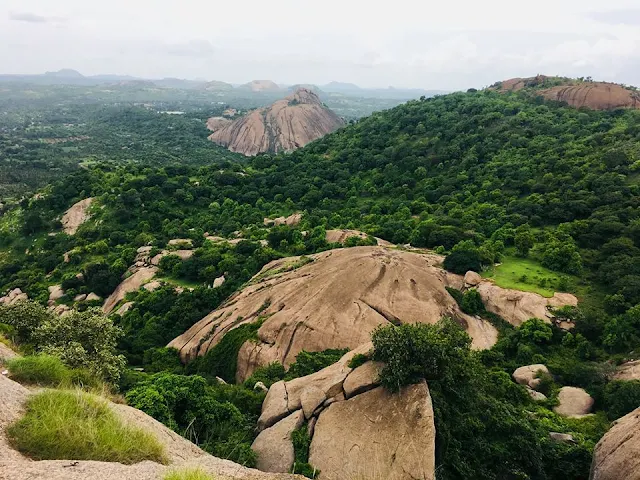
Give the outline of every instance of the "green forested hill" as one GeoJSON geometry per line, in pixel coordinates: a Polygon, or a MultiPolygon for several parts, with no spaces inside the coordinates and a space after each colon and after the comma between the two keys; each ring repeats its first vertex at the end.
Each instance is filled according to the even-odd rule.
{"type": "MultiPolygon", "coordinates": [[[[182,385],[206,381],[177,374],[234,375],[227,356],[255,331],[236,331],[216,354],[183,368],[174,352],[161,348],[229,296],[271,259],[317,252],[334,246],[325,242],[325,228],[356,228],[398,244],[428,247],[447,254],[445,267],[460,274],[469,269],[504,277],[520,288],[543,291],[568,290],[580,295],[580,306],[559,313],[576,322],[571,334],[533,319],[517,329],[502,326],[498,345],[473,357],[474,385],[454,375],[448,385],[432,382],[438,427],[438,475],[445,479],[478,478],[584,479],[588,474],[593,446],[613,419],[635,407],[640,396],[640,382],[610,382],[605,373],[615,362],[636,356],[640,346],[640,111],[600,112],[574,109],[524,94],[485,91],[462,93],[414,101],[364,119],[291,154],[258,157],[243,163],[221,159],[216,165],[164,164],[101,162],[67,176],[43,190],[42,195],[8,206],[0,221],[0,292],[17,287],[45,304],[49,285],[62,284],[68,294],[60,302],[91,291],[106,297],[136,258],[136,248],[151,244],[153,255],[175,238],[193,239],[194,256],[182,262],[170,257],[160,263],[160,276],[171,283],[153,292],[142,290],[132,296],[136,303],[126,314],[112,316],[125,333],[118,346],[131,365],[143,365],[147,374],[125,375],[120,387],[142,409],[152,387],[188,392],[182,385]],[[582,386],[595,398],[596,417],[563,420],[551,411],[560,385],[582,386]],[[546,363],[556,377],[544,379],[548,402],[537,406],[508,377],[515,367],[531,363],[546,363]],[[76,201],[95,196],[90,219],[72,237],[60,232],[59,216],[76,201]],[[265,228],[262,219],[297,212],[306,213],[300,226],[265,228]],[[231,237],[240,230],[245,240],[234,246],[204,242],[204,234],[231,237]],[[549,440],[549,431],[572,433],[577,442],[563,445],[549,440]],[[206,288],[223,273],[227,282],[219,289],[206,288]],[[194,288],[177,294],[174,285],[194,288]]],[[[230,387],[215,399],[233,402],[246,416],[241,425],[243,452],[248,452],[261,397],[252,392],[251,402],[230,387]]],[[[207,450],[229,456],[226,437],[217,431],[207,450]]],[[[271,366],[271,381],[284,375],[283,366],[271,366]]]]}
{"type": "MultiPolygon", "coordinates": [[[[455,94],[417,101],[371,116],[289,155],[257,157],[247,166],[229,164],[209,167],[172,166],[163,168],[99,166],[73,175],[55,185],[44,199],[23,203],[26,233],[50,229],[52,220],[77,199],[98,195],[105,209],[97,213],[101,226],[85,226],[76,239],[48,239],[46,243],[69,242],[68,247],[80,242],[108,240],[111,246],[139,246],[141,239],[161,242],[173,236],[187,236],[206,231],[226,235],[238,229],[260,223],[264,215],[306,210],[309,226],[356,227],[395,243],[451,249],[460,242],[457,250],[480,248],[470,265],[490,264],[515,245],[548,268],[569,275],[573,281],[594,283],[606,294],[609,313],[617,314],[640,302],[640,195],[640,112],[632,111],[599,112],[569,108],[529,97],[485,91],[455,94]]],[[[5,268],[1,283],[27,287],[5,268]]],[[[13,231],[18,244],[23,232],[13,231]]],[[[4,244],[12,243],[5,234],[4,244]]]]}

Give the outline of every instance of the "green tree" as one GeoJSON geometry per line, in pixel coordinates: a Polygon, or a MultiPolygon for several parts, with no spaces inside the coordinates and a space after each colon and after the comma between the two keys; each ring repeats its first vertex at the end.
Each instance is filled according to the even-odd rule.
{"type": "Polygon", "coordinates": [[[526,257],[531,249],[535,243],[535,237],[531,230],[530,226],[527,224],[518,227],[515,232],[514,240],[516,251],[519,256],[526,257]]]}
{"type": "Polygon", "coordinates": [[[83,312],[74,310],[62,316],[52,315],[43,322],[33,333],[32,337],[38,351],[58,357],[67,365],[72,368],[86,368],[107,381],[117,383],[125,366],[124,356],[118,354],[116,348],[118,340],[122,334],[121,330],[97,308],[91,308],[83,312]]]}

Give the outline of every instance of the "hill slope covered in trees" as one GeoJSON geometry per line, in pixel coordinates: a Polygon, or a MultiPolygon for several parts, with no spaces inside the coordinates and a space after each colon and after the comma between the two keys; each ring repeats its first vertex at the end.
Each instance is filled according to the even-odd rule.
{"type": "MultiPolygon", "coordinates": [[[[417,100],[364,119],[289,154],[258,156],[243,164],[227,161],[213,166],[96,164],[60,180],[37,196],[10,207],[0,220],[0,292],[17,287],[44,304],[50,296],[47,287],[61,284],[68,293],[109,295],[136,259],[137,249],[148,244],[156,255],[174,238],[191,239],[195,253],[188,260],[161,260],[159,274],[170,283],[155,291],[142,290],[129,296],[136,303],[128,312],[113,317],[125,334],[119,345],[130,364],[143,365],[148,372],[167,370],[185,372],[175,357],[170,369],[162,346],[211,311],[274,258],[318,252],[336,246],[326,243],[325,228],[356,228],[394,243],[431,248],[448,255],[443,266],[454,272],[479,271],[511,274],[521,288],[572,291],[580,297],[580,306],[561,313],[576,324],[571,334],[534,322],[523,329],[502,331],[497,346],[479,356],[484,372],[512,372],[515,367],[531,363],[547,362],[560,384],[584,387],[595,397],[597,411],[608,411],[606,366],[633,356],[640,347],[640,112],[631,110],[597,111],[572,108],[521,92],[481,91],[417,100]],[[60,232],[59,216],[73,203],[92,196],[91,218],[72,236],[60,232]],[[266,227],[263,219],[297,212],[305,212],[300,225],[266,227]],[[235,246],[205,241],[205,234],[225,237],[244,236],[235,246]],[[218,289],[206,288],[223,274],[227,281],[218,289]],[[175,286],[194,288],[177,293],[175,286]]],[[[547,478],[543,472],[548,465],[566,473],[565,465],[576,466],[566,478],[584,478],[596,430],[579,446],[579,459],[572,460],[572,447],[554,447],[541,468],[528,469],[524,478],[547,478]]],[[[471,468],[481,478],[496,478],[498,465],[513,453],[506,444],[493,463],[471,468]]],[[[217,359],[187,367],[187,372],[210,376],[217,359]]],[[[452,441],[443,457],[454,468],[452,452],[462,453],[465,448],[452,441]]],[[[448,423],[465,415],[446,416],[441,417],[451,431],[465,431],[465,425],[448,423]]],[[[121,388],[131,388],[133,380],[127,378],[121,388]]]]}

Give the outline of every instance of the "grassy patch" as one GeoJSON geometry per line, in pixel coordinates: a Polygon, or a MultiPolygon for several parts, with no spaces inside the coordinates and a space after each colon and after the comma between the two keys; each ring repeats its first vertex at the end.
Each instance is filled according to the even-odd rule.
{"type": "Polygon", "coordinates": [[[47,355],[35,355],[13,359],[7,362],[7,366],[13,380],[22,383],[33,385],[53,387],[78,387],[88,389],[103,390],[105,389],[102,381],[86,369],[72,369],[63,364],[59,358],[47,355]]]}
{"type": "Polygon", "coordinates": [[[50,390],[34,396],[27,402],[25,416],[10,426],[7,431],[9,439],[13,446],[22,453],[36,460],[52,460],[57,459],[105,461],[131,464],[147,460],[166,463],[165,449],[152,435],[141,430],[124,424],[108,406],[104,401],[92,395],[78,391],[50,390]]]}
{"type": "Polygon", "coordinates": [[[182,470],[178,470],[172,471],[163,477],[163,480],[214,480],[214,478],[203,471],[199,469],[184,469],[182,470]]]}
{"type": "Polygon", "coordinates": [[[69,380],[70,374],[69,369],[56,357],[44,355],[12,359],[7,363],[12,379],[18,382],[43,386],[57,386],[62,384],[69,380]]]}
{"type": "Polygon", "coordinates": [[[499,287],[537,293],[545,297],[552,297],[555,291],[563,291],[570,290],[569,285],[573,283],[573,279],[565,275],[549,270],[530,258],[521,258],[514,256],[505,256],[502,262],[499,266],[491,268],[482,273],[482,277],[492,279],[499,287]]]}

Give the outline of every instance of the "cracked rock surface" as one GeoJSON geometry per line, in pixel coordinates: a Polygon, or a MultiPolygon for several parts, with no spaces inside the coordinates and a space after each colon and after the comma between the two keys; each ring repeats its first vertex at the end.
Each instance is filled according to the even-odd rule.
{"type": "Polygon", "coordinates": [[[248,341],[241,348],[238,357],[237,381],[245,381],[257,367],[277,361],[288,367],[303,349],[309,351],[345,348],[353,349],[370,340],[371,333],[377,326],[392,323],[435,323],[444,316],[454,317],[472,337],[474,348],[488,348],[496,342],[498,332],[488,322],[463,313],[445,287],[462,281],[462,277],[449,274],[437,266],[443,258],[435,254],[409,252],[377,246],[333,250],[308,256],[309,262],[301,262],[300,256],[272,261],[240,291],[168,345],[178,349],[183,361],[190,361],[217,345],[227,332],[243,324],[254,322],[260,317],[266,319],[257,333],[258,341],[248,341]]]}
{"type": "Polygon", "coordinates": [[[355,354],[368,354],[372,347],[371,343],[366,343],[343,356],[338,362],[316,373],[289,381],[274,384],[264,402],[259,424],[263,429],[252,447],[267,464],[259,467],[269,471],[288,472],[293,462],[293,446],[289,436],[294,426],[299,427],[306,417],[311,441],[309,462],[320,471],[319,480],[336,480],[366,478],[382,478],[390,480],[434,479],[435,457],[435,435],[434,416],[430,394],[426,381],[406,387],[394,394],[379,385],[378,374],[381,364],[370,361],[354,369],[347,366],[355,354]],[[309,399],[314,400],[307,409],[309,399]]]}

